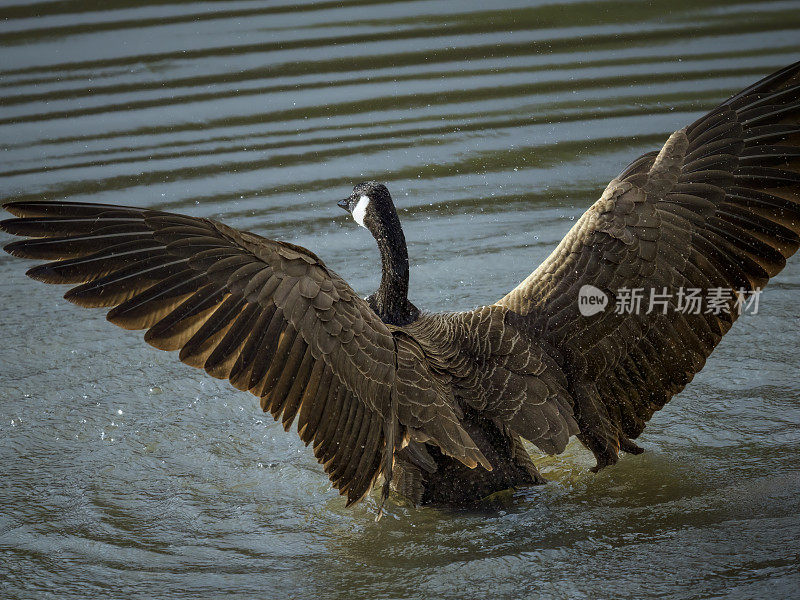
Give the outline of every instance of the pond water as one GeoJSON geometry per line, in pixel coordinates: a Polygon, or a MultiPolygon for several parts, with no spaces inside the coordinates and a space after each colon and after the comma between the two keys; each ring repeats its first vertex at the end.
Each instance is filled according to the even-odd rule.
{"type": "MultiPolygon", "coordinates": [[[[60,198],[153,207],[222,219],[233,226],[307,246],[366,296],[378,283],[379,263],[373,240],[334,204],[360,180],[387,181],[402,216],[411,257],[411,300],[429,310],[465,309],[499,299],[542,260],[612,177],[633,159],[738,89],[800,57],[800,2],[580,1],[343,2],[12,1],[0,4],[0,198],[60,198]]],[[[759,314],[741,318],[689,388],[653,418],[639,442],[647,449],[594,476],[591,455],[574,440],[561,457],[533,456],[551,485],[511,493],[483,511],[450,512],[389,502],[387,517],[375,523],[375,497],[347,510],[307,448],[259,411],[257,399],[210,378],[105,322],[103,312],[78,309],[59,298],[64,291],[24,278],[25,263],[0,253],[0,595],[5,598],[729,598],[796,598],[800,587],[800,348],[800,256],[762,294],[759,314]]]]}

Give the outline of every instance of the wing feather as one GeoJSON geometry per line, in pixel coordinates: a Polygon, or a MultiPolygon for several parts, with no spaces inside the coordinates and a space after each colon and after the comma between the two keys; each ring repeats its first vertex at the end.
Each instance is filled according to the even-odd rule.
{"type": "Polygon", "coordinates": [[[5,248],[16,256],[52,261],[32,268],[28,275],[43,282],[77,284],[64,297],[80,306],[109,308],[108,321],[127,329],[146,329],[145,341],[162,350],[180,350],[179,359],[260,397],[263,408],[288,429],[295,420],[302,440],[311,445],[337,489],[355,503],[367,493],[382,470],[392,462],[383,458],[399,448],[386,448],[386,431],[410,423],[435,443],[441,443],[462,460],[475,465],[471,441],[443,405],[431,408],[401,397],[408,407],[401,416],[393,413],[391,396],[396,385],[396,353],[394,336],[360,297],[312,253],[300,247],[239,231],[213,221],[157,211],[108,205],[48,201],[11,203],[4,207],[19,218],[2,221],[3,231],[33,238],[14,242],[5,248]]]}
{"type": "Polygon", "coordinates": [[[542,265],[497,304],[521,315],[525,325],[562,353],[582,440],[596,455],[599,468],[617,461],[618,450],[637,450],[630,440],[639,436],[649,418],[690,381],[739,314],[734,309],[735,293],[758,290],[781,270],[800,243],[800,65],[795,63],[742,91],[688,127],[673,134],[660,152],[642,155],[615,179],[542,265]],[[666,290],[672,297],[668,313],[615,314],[614,303],[621,289],[666,290]],[[725,313],[703,310],[698,314],[678,312],[675,299],[680,289],[724,289],[732,295],[725,313]],[[585,318],[578,311],[578,291],[589,284],[607,293],[611,309],[585,318]]]}

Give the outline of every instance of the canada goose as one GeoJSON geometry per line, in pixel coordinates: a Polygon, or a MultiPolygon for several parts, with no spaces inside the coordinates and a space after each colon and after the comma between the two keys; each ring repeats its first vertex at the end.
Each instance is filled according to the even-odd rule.
{"type": "Polygon", "coordinates": [[[127,329],[146,329],[145,341],[161,350],[180,350],[180,360],[255,394],[287,431],[296,419],[298,432],[349,504],[359,501],[383,474],[383,500],[391,487],[414,503],[468,503],[507,488],[544,482],[521,442],[526,439],[548,454],[561,453],[573,434],[595,454],[598,469],[616,463],[620,452],[641,453],[635,442],[648,420],[690,381],[736,318],[736,293],[756,290],[777,274],[800,245],[800,63],[792,64],[739,93],[689,126],[672,134],[661,150],[642,155],[613,180],[542,265],[495,304],[464,312],[431,314],[419,310],[408,301],[409,266],[405,238],[388,188],[377,182],[361,183],[339,204],[375,237],[383,265],[379,289],[364,301],[314,254],[296,245],[267,239],[211,220],[133,207],[53,201],[8,203],[4,208],[18,217],[0,223],[7,233],[34,238],[11,243],[4,248],[14,256],[52,261],[29,269],[28,276],[47,283],[82,284],[67,291],[65,299],[84,307],[109,307],[108,321],[127,329]],[[626,314],[611,308],[582,317],[577,297],[589,285],[613,299],[626,287],[676,291],[680,288],[721,289],[730,292],[725,311],[680,312],[672,299],[668,310],[626,314]]]}

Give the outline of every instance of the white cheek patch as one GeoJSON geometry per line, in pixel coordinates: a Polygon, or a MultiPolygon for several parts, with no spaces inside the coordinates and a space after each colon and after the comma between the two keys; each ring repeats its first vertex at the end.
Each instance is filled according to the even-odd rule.
{"type": "Polygon", "coordinates": [[[367,208],[370,200],[368,196],[362,195],[359,200],[356,206],[352,211],[352,215],[355,221],[361,226],[366,228],[364,221],[367,208]]]}

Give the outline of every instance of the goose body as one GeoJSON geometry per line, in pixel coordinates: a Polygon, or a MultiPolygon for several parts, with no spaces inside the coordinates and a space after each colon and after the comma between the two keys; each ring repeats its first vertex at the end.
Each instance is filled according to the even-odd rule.
{"type": "Polygon", "coordinates": [[[598,470],[618,461],[620,452],[641,453],[635,442],[649,419],[689,382],[736,319],[736,296],[761,289],[800,246],[800,63],[795,63],[747,88],[689,126],[672,134],[661,149],[641,156],[613,180],[542,265],[496,303],[465,312],[426,314],[408,301],[409,267],[405,238],[388,188],[377,182],[361,183],[339,204],[375,237],[381,257],[382,277],[378,290],[363,300],[311,251],[205,219],[133,207],[52,201],[7,203],[4,208],[17,217],[0,222],[3,231],[28,238],[4,247],[15,256],[49,261],[29,269],[28,275],[40,281],[74,285],[64,296],[78,306],[110,308],[107,319],[122,328],[146,330],[145,341],[159,349],[179,351],[180,360],[252,393],[288,431],[292,423],[349,504],[362,499],[383,475],[383,498],[391,487],[414,503],[464,504],[507,488],[544,482],[524,447],[523,438],[548,454],[560,454],[573,434],[595,454],[598,470]],[[622,290],[636,288],[666,290],[674,298],[678,289],[721,289],[728,292],[727,311],[681,312],[676,310],[630,313],[607,309],[584,317],[578,307],[579,292],[589,286],[615,299],[622,290]]]}

